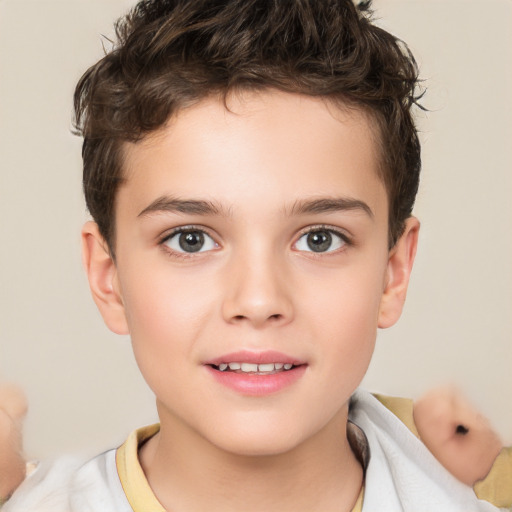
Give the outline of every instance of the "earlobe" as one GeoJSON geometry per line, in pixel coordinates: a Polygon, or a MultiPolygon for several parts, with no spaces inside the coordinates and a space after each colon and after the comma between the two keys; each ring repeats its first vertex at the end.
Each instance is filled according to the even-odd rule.
{"type": "Polygon", "coordinates": [[[390,251],[386,273],[386,280],[379,311],[378,328],[386,328],[395,324],[401,315],[406,296],[409,280],[413,265],[417,247],[420,224],[416,217],[411,217],[407,219],[404,232],[396,244],[390,251]]]}
{"type": "Polygon", "coordinates": [[[117,269],[106,243],[100,233],[96,223],[91,221],[85,224],[82,230],[82,255],[84,267],[86,271],[92,295],[95,302],[108,328],[118,334],[129,334],[124,307],[118,281],[117,269]]]}

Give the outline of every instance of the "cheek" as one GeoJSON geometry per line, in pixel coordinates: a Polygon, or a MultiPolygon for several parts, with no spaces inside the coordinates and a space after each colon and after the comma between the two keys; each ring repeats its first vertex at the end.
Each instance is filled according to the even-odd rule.
{"type": "Polygon", "coordinates": [[[208,277],[202,273],[188,269],[177,271],[167,264],[158,260],[141,271],[137,261],[130,262],[125,267],[125,273],[121,276],[123,300],[132,336],[139,329],[160,331],[168,324],[181,324],[193,326],[189,321],[201,315],[203,308],[212,301],[208,296],[208,291],[212,288],[207,284],[208,277]]]}
{"type": "Polygon", "coordinates": [[[382,295],[384,270],[379,268],[363,267],[359,269],[350,268],[330,275],[320,281],[315,282],[310,290],[305,292],[305,296],[309,297],[309,309],[314,311],[320,318],[324,318],[324,322],[318,322],[318,327],[324,330],[332,329],[335,333],[348,332],[359,333],[362,335],[366,332],[376,332],[379,308],[382,295]]]}
{"type": "Polygon", "coordinates": [[[383,273],[382,269],[372,270],[367,267],[358,271],[351,269],[348,273],[341,272],[335,278],[325,282],[323,293],[314,294],[315,300],[310,301],[309,305],[310,317],[313,316],[317,330],[313,337],[317,340],[323,340],[324,345],[321,355],[323,364],[336,374],[354,375],[354,379],[362,378],[370,361],[376,339],[379,307],[382,294],[382,285],[383,273]]]}
{"type": "Polygon", "coordinates": [[[124,306],[135,355],[143,372],[145,366],[150,366],[156,370],[162,366],[171,366],[182,357],[194,355],[195,340],[201,337],[213,306],[213,297],[208,295],[209,286],[205,286],[204,280],[191,278],[175,273],[171,274],[165,267],[161,268],[154,266],[150,271],[131,273],[131,277],[123,288],[124,306]]]}

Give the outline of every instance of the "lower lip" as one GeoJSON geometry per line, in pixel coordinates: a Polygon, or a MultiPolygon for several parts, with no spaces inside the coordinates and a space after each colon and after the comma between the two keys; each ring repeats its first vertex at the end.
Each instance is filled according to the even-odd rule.
{"type": "Polygon", "coordinates": [[[231,389],[243,395],[256,396],[262,396],[277,393],[298,381],[303,375],[307,365],[301,365],[289,370],[266,375],[261,375],[246,373],[240,373],[229,371],[219,371],[207,365],[206,368],[218,382],[231,389]]]}

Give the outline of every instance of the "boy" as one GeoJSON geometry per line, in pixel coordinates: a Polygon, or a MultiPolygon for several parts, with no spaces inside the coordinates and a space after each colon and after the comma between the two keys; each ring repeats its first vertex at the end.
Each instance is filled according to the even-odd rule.
{"type": "Polygon", "coordinates": [[[411,215],[420,169],[419,145],[410,110],[415,101],[416,67],[411,55],[395,38],[374,26],[349,2],[142,2],[118,26],[119,46],[85,74],[76,91],[77,126],[84,137],[84,191],[93,220],[83,230],[84,260],[93,296],[110,330],[130,334],[139,366],[156,397],[161,426],[139,430],[119,450],[108,452],[74,471],[37,470],[6,509],[14,510],[325,510],[373,510],[493,510],[441,468],[401,422],[371,396],[356,390],[371,359],[377,327],[390,327],[400,315],[415,254],[419,224],[411,215]]]}

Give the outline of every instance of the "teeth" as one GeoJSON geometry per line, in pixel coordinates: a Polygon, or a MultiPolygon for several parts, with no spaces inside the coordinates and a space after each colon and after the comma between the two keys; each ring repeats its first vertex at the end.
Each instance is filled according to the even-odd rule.
{"type": "Polygon", "coordinates": [[[264,364],[242,363],[233,362],[229,363],[222,363],[217,366],[220,371],[226,371],[228,368],[233,371],[240,370],[246,373],[269,373],[274,371],[285,370],[290,370],[294,365],[290,363],[268,363],[264,364]]]}
{"type": "Polygon", "coordinates": [[[261,372],[269,372],[274,371],[275,367],[276,366],[272,363],[268,364],[259,364],[258,367],[258,371],[261,372]]]}
{"type": "Polygon", "coordinates": [[[257,372],[258,370],[258,366],[257,364],[245,363],[241,363],[241,371],[244,372],[257,372]]]}

